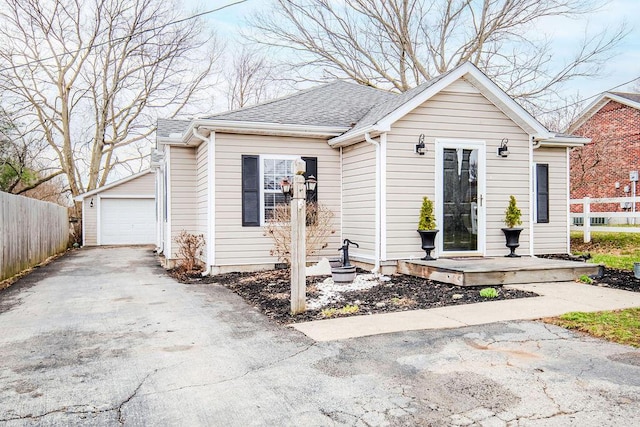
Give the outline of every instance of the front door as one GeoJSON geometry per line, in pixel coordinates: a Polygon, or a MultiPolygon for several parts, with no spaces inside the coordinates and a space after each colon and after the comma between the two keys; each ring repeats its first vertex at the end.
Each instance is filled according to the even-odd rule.
{"type": "Polygon", "coordinates": [[[437,176],[436,183],[438,214],[438,225],[440,229],[439,250],[442,255],[484,255],[484,238],[485,234],[484,207],[484,180],[485,148],[483,142],[445,141],[437,141],[437,176]]]}

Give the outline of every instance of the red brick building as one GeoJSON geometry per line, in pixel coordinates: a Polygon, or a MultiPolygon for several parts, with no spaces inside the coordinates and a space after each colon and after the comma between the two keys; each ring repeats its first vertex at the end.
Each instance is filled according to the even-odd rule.
{"type": "MultiPolygon", "coordinates": [[[[627,197],[632,195],[632,186],[636,184],[636,191],[640,199],[640,183],[630,181],[630,171],[640,171],[640,93],[630,93],[608,92],[599,96],[578,118],[566,132],[590,138],[593,142],[580,149],[572,150],[570,161],[571,199],[578,199],[588,196],[594,198],[627,197]]],[[[592,211],[620,212],[626,210],[619,204],[610,204],[606,205],[592,205],[592,211]]],[[[577,206],[573,206],[573,211],[582,211],[577,206]]],[[[640,211],[640,202],[636,207],[636,211],[640,211]]]]}

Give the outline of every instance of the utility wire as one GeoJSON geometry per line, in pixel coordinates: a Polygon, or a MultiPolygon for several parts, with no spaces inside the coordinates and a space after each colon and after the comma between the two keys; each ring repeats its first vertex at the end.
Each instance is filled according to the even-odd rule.
{"type": "MultiPolygon", "coordinates": [[[[109,44],[117,44],[142,34],[153,31],[161,30],[170,26],[196,19],[225,9],[249,1],[247,0],[239,0],[219,7],[166,23],[156,27],[141,30],[135,33],[111,40],[94,44],[91,48],[99,47],[109,44]]],[[[26,63],[15,65],[0,69],[0,73],[39,63],[56,58],[56,56],[51,56],[39,59],[26,62],[26,63]]],[[[78,49],[66,52],[66,54],[75,54],[85,49],[83,47],[78,49]]]]}
{"type": "Polygon", "coordinates": [[[580,104],[588,100],[595,98],[603,93],[612,91],[620,87],[631,83],[637,80],[640,80],[640,76],[637,77],[622,83],[607,90],[602,92],[597,93],[593,95],[575,102],[571,103],[555,109],[544,111],[543,114],[556,112],[567,108],[573,106],[580,104]]]}

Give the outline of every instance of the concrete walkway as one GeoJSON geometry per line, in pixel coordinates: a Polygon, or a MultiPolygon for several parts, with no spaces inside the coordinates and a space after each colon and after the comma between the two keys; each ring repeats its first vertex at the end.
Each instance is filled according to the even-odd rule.
{"type": "Polygon", "coordinates": [[[573,282],[560,282],[514,285],[508,287],[538,293],[539,297],[489,302],[392,313],[350,317],[315,321],[293,325],[297,329],[316,341],[329,341],[403,331],[445,329],[507,321],[536,319],[555,316],[574,311],[590,312],[640,307],[640,293],[594,286],[573,282]]]}

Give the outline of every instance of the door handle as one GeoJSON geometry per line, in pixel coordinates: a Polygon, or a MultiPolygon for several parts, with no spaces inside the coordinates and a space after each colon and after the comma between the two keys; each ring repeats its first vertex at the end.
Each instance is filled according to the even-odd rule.
{"type": "Polygon", "coordinates": [[[483,195],[479,195],[479,206],[482,207],[483,205],[483,195]]]}

